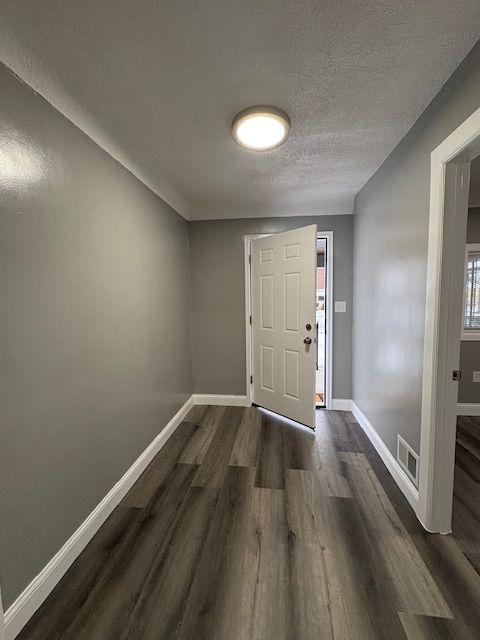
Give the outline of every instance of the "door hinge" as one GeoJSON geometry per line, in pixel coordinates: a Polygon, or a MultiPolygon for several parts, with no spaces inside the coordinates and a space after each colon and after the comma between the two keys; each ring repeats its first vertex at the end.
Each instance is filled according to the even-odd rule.
{"type": "Polygon", "coordinates": [[[253,381],[253,377],[254,376],[250,375],[250,382],[252,385],[253,381]]]}
{"type": "Polygon", "coordinates": [[[462,376],[461,371],[459,370],[453,370],[452,373],[452,380],[455,381],[460,381],[462,376]]]}
{"type": "Polygon", "coordinates": [[[251,264],[251,254],[249,254],[249,264],[251,264]]]}
{"type": "Polygon", "coordinates": [[[252,316],[250,314],[249,320],[251,326],[252,324],[252,316]]]}

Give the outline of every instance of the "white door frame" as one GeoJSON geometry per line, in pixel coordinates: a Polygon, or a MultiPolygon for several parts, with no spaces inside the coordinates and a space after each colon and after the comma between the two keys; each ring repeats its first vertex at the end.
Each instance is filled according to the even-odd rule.
{"type": "Polygon", "coordinates": [[[1,589],[0,592],[0,640],[6,640],[6,634],[3,607],[2,602],[1,589]]]}
{"type": "MultiPolygon", "coordinates": [[[[327,272],[327,287],[326,300],[327,308],[326,321],[327,325],[326,346],[326,360],[325,364],[326,370],[326,397],[326,409],[332,409],[332,383],[333,361],[333,307],[334,303],[333,288],[333,232],[317,232],[317,238],[327,238],[327,260],[326,264],[327,272]]],[[[246,402],[248,406],[252,404],[253,399],[252,382],[252,328],[250,323],[251,313],[251,284],[250,245],[252,240],[271,234],[244,235],[245,292],[245,316],[246,338],[246,402]]]]}
{"type": "Polygon", "coordinates": [[[252,378],[252,339],[251,310],[251,241],[258,238],[264,237],[271,234],[258,234],[254,235],[244,235],[244,258],[245,280],[245,319],[246,341],[246,402],[249,407],[252,403],[253,399],[252,378]]]}
{"type": "MultiPolygon", "coordinates": [[[[468,204],[468,188],[471,159],[479,154],[480,130],[480,109],[478,109],[440,144],[431,154],[431,176],[426,305],[422,400],[419,495],[417,515],[426,529],[432,532],[447,533],[451,531],[455,443],[456,438],[457,384],[452,381],[452,370],[458,368],[458,356],[461,334],[461,309],[457,307],[459,292],[458,286],[464,270],[460,267],[464,254],[460,244],[465,244],[465,208],[468,204]]],[[[463,278],[461,293],[463,298],[463,278]]]]}
{"type": "Polygon", "coordinates": [[[325,408],[329,410],[332,409],[333,386],[333,329],[334,307],[333,282],[334,235],[332,231],[327,232],[317,232],[317,238],[325,238],[327,241],[326,266],[327,272],[327,278],[326,283],[327,287],[326,296],[326,332],[325,355],[326,376],[325,395],[325,408]]]}

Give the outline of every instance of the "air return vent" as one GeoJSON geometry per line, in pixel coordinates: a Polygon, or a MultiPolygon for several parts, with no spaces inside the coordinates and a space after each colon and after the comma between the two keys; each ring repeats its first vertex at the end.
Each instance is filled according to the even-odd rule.
{"type": "Polygon", "coordinates": [[[416,486],[418,486],[419,457],[402,437],[398,434],[397,445],[397,459],[404,471],[416,486]]]}

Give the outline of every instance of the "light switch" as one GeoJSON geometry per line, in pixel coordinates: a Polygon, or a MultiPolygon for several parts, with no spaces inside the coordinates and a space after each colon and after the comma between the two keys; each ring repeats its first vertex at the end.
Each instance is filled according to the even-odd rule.
{"type": "Polygon", "coordinates": [[[335,312],[338,313],[345,313],[346,311],[346,301],[335,301],[335,312]]]}
{"type": "Polygon", "coordinates": [[[476,383],[480,383],[480,371],[473,371],[473,382],[476,383]]]}

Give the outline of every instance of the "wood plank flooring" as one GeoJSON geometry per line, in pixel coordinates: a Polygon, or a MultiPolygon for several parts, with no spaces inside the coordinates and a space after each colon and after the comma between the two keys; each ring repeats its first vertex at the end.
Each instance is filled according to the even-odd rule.
{"type": "Polygon", "coordinates": [[[479,440],[469,424],[460,433],[466,445],[457,460],[460,481],[455,496],[459,532],[450,537],[426,534],[351,413],[318,411],[316,433],[253,407],[195,407],[19,636],[20,640],[434,640],[450,639],[471,640],[480,638],[480,591],[478,531],[478,501],[473,508],[467,498],[479,487],[480,476],[470,457],[479,440]]]}
{"type": "Polygon", "coordinates": [[[452,535],[457,544],[464,553],[476,571],[480,573],[480,417],[458,416],[457,421],[457,433],[454,488],[452,535]]]}

